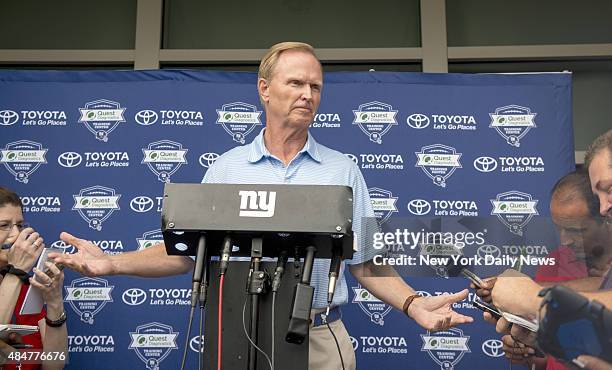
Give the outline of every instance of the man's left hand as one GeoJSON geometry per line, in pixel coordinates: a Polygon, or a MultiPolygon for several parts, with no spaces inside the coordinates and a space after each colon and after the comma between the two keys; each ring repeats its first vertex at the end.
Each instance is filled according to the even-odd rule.
{"type": "Polygon", "coordinates": [[[464,300],[468,295],[468,290],[466,289],[460,292],[452,294],[427,297],[418,298],[414,300],[408,309],[408,314],[422,327],[430,331],[439,331],[446,330],[454,326],[465,323],[469,323],[473,321],[472,317],[466,316],[458,313],[452,310],[452,304],[464,300]]]}

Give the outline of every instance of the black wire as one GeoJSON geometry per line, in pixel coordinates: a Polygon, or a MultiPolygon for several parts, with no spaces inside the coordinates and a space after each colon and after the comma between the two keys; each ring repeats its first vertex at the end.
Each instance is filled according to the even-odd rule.
{"type": "Polygon", "coordinates": [[[203,327],[203,319],[205,314],[204,309],[204,308],[201,304],[200,308],[199,329],[199,339],[200,345],[198,349],[199,353],[198,354],[198,359],[199,369],[200,369],[204,368],[202,366],[204,362],[204,352],[203,347],[204,349],[203,337],[202,333],[203,327]]]}
{"type": "Polygon", "coordinates": [[[186,360],[187,354],[187,350],[189,346],[189,339],[192,327],[193,320],[195,309],[194,305],[193,307],[192,305],[191,310],[189,317],[189,320],[187,333],[185,343],[182,360],[180,369],[183,370],[185,367],[186,360]]]}
{"type": "Polygon", "coordinates": [[[336,345],[340,359],[342,367],[342,370],[345,370],[345,367],[339,343],[331,327],[327,321],[325,321],[325,323],[331,333],[336,345]]]}

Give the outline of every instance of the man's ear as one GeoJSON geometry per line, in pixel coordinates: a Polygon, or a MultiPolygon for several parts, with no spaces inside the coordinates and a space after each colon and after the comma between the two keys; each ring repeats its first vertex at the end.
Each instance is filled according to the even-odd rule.
{"type": "Polygon", "coordinates": [[[262,102],[267,103],[269,99],[269,84],[267,80],[263,78],[259,78],[257,83],[258,91],[260,98],[262,102]]]}

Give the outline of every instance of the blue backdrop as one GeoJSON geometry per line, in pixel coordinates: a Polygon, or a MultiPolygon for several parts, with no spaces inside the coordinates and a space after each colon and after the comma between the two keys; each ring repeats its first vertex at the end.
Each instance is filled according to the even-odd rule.
{"type": "MultiPolygon", "coordinates": [[[[145,248],[160,240],[161,197],[164,181],[198,183],[219,154],[235,146],[250,142],[266,123],[256,91],[256,74],[248,73],[177,71],[26,72],[4,71],[0,73],[0,183],[17,191],[22,196],[26,218],[44,235],[48,245],[73,250],[57,239],[61,230],[93,241],[110,255],[145,248]]],[[[320,108],[310,132],[323,144],[345,153],[359,165],[366,179],[379,220],[388,224],[397,217],[430,216],[487,216],[509,235],[522,235],[539,216],[548,216],[549,190],[558,178],[574,168],[570,74],[488,75],[372,73],[327,73],[320,108]]],[[[106,369],[110,367],[145,369],[149,358],[157,359],[161,369],[178,369],[185,335],[189,300],[189,275],[151,280],[128,277],[84,278],[67,271],[65,290],[71,360],[68,369],[106,369]],[[140,339],[140,333],[157,333],[162,344],[154,346],[140,339]]],[[[432,335],[364,291],[350,278],[350,303],[344,307],[344,320],[353,339],[359,369],[441,369],[444,361],[457,369],[506,367],[495,330],[484,323],[469,299],[456,305],[458,311],[475,317],[477,323],[432,335]]],[[[466,280],[405,277],[422,294],[436,295],[465,288],[466,280]]],[[[519,247],[497,241],[480,245],[479,253],[522,254],[519,247]]],[[[546,254],[537,244],[528,251],[532,255],[546,254]]]]}

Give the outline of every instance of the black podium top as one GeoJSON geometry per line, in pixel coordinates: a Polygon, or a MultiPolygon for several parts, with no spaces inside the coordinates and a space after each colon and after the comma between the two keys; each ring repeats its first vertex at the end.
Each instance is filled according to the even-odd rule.
{"type": "Polygon", "coordinates": [[[277,257],[279,248],[316,246],[318,258],[330,258],[333,243],[341,244],[343,258],[351,258],[353,253],[352,216],[352,189],[346,186],[326,185],[297,185],[199,184],[174,184],[170,183],[165,185],[162,213],[162,231],[168,254],[181,255],[195,255],[200,234],[205,233],[208,246],[215,250],[219,248],[224,237],[228,234],[232,237],[232,244],[240,248],[232,254],[250,256],[251,238],[263,238],[263,256],[277,257]]]}

